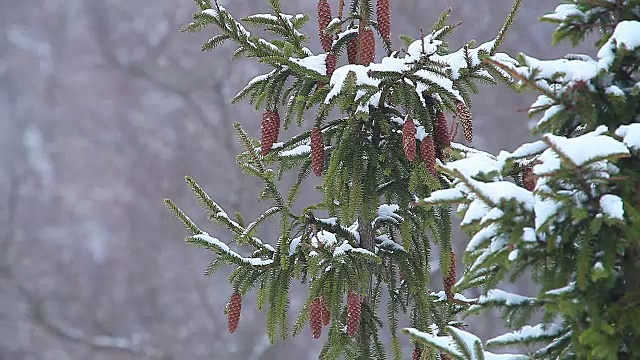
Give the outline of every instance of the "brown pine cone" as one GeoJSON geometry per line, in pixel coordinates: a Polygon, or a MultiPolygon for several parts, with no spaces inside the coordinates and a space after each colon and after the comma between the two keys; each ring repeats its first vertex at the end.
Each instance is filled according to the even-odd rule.
{"type": "Polygon", "coordinates": [[[420,147],[420,155],[426,168],[427,168],[434,177],[438,176],[436,169],[436,152],[433,139],[430,135],[423,138],[420,147]]]}
{"type": "Polygon", "coordinates": [[[390,43],[391,25],[391,11],[390,0],[377,0],[377,20],[379,32],[386,43],[390,43]]]}
{"type": "Polygon", "coordinates": [[[311,146],[312,168],[313,171],[316,176],[321,176],[324,168],[324,163],[325,157],[323,136],[321,130],[317,127],[313,127],[311,134],[311,146]]]}
{"type": "Polygon", "coordinates": [[[453,250],[450,250],[450,267],[449,272],[445,277],[443,273],[443,278],[444,290],[448,300],[454,299],[454,295],[453,288],[456,282],[456,259],[455,254],[453,250]]]}
{"type": "Polygon", "coordinates": [[[309,322],[313,338],[317,339],[321,336],[322,328],[322,307],[320,298],[316,297],[312,301],[310,305],[310,318],[309,322]]]}
{"type": "Polygon", "coordinates": [[[537,182],[538,176],[536,176],[533,172],[533,165],[532,165],[525,168],[523,174],[523,184],[526,189],[530,191],[534,191],[537,182]]]}
{"type": "Polygon", "coordinates": [[[332,47],[333,40],[333,36],[329,34],[325,33],[325,29],[330,23],[332,19],[331,9],[330,5],[327,0],[320,0],[317,5],[318,20],[320,40],[323,49],[327,53],[331,51],[332,47]]]}
{"type": "Polygon", "coordinates": [[[360,321],[361,313],[361,302],[360,295],[350,290],[347,296],[347,334],[351,337],[355,336],[358,330],[360,321]]]}
{"type": "Polygon", "coordinates": [[[458,117],[463,128],[464,135],[467,141],[471,142],[473,138],[473,127],[472,116],[468,108],[465,103],[457,99],[455,102],[458,117]]]}
{"type": "Polygon", "coordinates": [[[375,61],[375,55],[376,51],[375,46],[375,37],[372,29],[367,28],[361,32],[359,36],[360,50],[360,64],[366,66],[375,61]]]}
{"type": "Polygon", "coordinates": [[[320,301],[322,312],[322,322],[323,326],[327,326],[329,325],[331,316],[330,311],[325,298],[324,297],[320,297],[320,301]]]}
{"type": "Polygon", "coordinates": [[[441,352],[440,353],[440,359],[443,360],[452,360],[452,359],[448,354],[441,352]]]}
{"type": "Polygon", "coordinates": [[[414,161],[416,154],[416,145],[415,141],[416,131],[416,127],[411,117],[408,115],[406,115],[402,130],[402,141],[404,152],[406,156],[409,161],[414,161]]]}
{"type": "Polygon", "coordinates": [[[237,290],[232,293],[229,301],[227,310],[228,320],[228,331],[231,333],[235,332],[238,326],[240,318],[242,305],[242,298],[237,290]]]}
{"type": "Polygon", "coordinates": [[[414,348],[412,354],[412,360],[420,360],[422,355],[422,350],[419,344],[414,344],[414,348]]]}
{"type": "Polygon", "coordinates": [[[337,59],[334,53],[330,52],[326,55],[325,61],[326,71],[328,77],[331,78],[331,77],[335,70],[337,65],[337,59]]]}
{"type": "Polygon", "coordinates": [[[438,110],[436,113],[436,121],[434,135],[434,139],[436,150],[436,157],[442,161],[444,160],[445,150],[451,146],[451,138],[449,132],[448,126],[444,112],[438,110]]]}
{"type": "Polygon", "coordinates": [[[347,47],[347,51],[348,63],[351,64],[355,64],[357,63],[357,59],[358,45],[357,36],[349,41],[347,47]]]}
{"type": "Polygon", "coordinates": [[[278,111],[267,110],[262,114],[261,133],[261,153],[263,156],[267,155],[270,151],[274,143],[277,141],[279,132],[280,124],[280,117],[278,111]]]}

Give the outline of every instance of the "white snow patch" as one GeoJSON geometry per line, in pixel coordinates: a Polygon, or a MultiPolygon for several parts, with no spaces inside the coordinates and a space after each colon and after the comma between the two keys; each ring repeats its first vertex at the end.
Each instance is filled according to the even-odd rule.
{"type": "Polygon", "coordinates": [[[518,330],[498,336],[487,341],[487,344],[494,344],[509,343],[522,342],[544,337],[553,337],[558,335],[564,330],[561,326],[554,324],[539,324],[534,326],[525,326],[518,330]]]}
{"type": "Polygon", "coordinates": [[[633,123],[635,124],[624,125],[620,126],[615,132],[616,136],[623,138],[623,143],[630,149],[636,151],[640,151],[640,123],[633,123]]]}
{"type": "Polygon", "coordinates": [[[603,212],[608,218],[623,220],[624,216],[623,202],[621,198],[615,195],[610,194],[606,194],[601,197],[599,202],[603,212]]]}
{"type": "Polygon", "coordinates": [[[305,68],[320,74],[322,75],[326,75],[326,58],[327,54],[318,54],[320,55],[308,56],[304,58],[296,58],[290,57],[289,60],[305,68]]]}

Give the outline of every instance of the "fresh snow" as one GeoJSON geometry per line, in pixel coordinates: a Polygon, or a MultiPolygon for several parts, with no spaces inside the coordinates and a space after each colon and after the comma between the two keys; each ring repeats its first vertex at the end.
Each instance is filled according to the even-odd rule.
{"type": "Polygon", "coordinates": [[[310,70],[320,74],[321,75],[326,75],[326,62],[325,62],[327,54],[318,54],[320,55],[308,56],[304,58],[296,58],[290,57],[289,60],[301,66],[302,67],[310,70]]]}
{"type": "Polygon", "coordinates": [[[611,85],[605,89],[605,93],[608,94],[610,94],[616,96],[625,96],[625,95],[624,91],[617,86],[613,85],[611,85]]]}
{"type": "Polygon", "coordinates": [[[610,194],[606,194],[601,197],[599,202],[603,212],[606,217],[614,219],[623,220],[624,216],[623,202],[621,198],[615,195],[610,194]]]}
{"type": "Polygon", "coordinates": [[[438,336],[425,332],[420,331],[416,329],[410,328],[406,328],[404,331],[416,338],[420,338],[427,342],[427,343],[432,344],[441,349],[446,349],[450,353],[459,358],[463,358],[463,355],[458,348],[455,342],[451,336],[438,336]]]}
{"type": "MultiPolygon", "coordinates": [[[[478,299],[472,298],[467,298],[462,294],[458,293],[454,294],[454,299],[462,302],[471,303],[476,301],[478,299]]],[[[430,295],[438,298],[437,302],[438,301],[445,301],[447,300],[447,296],[444,290],[437,292],[431,292],[430,295]]]]}
{"type": "Polygon", "coordinates": [[[387,220],[389,219],[397,221],[403,221],[403,218],[394,212],[399,211],[399,205],[395,204],[383,204],[379,206],[376,220],[387,220]]]}
{"type": "Polygon", "coordinates": [[[423,203],[436,204],[440,203],[453,202],[458,202],[464,199],[464,195],[459,189],[455,188],[444,189],[435,191],[430,194],[430,196],[422,200],[423,203]]]}
{"type": "Polygon", "coordinates": [[[600,60],[599,65],[601,69],[608,69],[614,61],[616,50],[620,48],[624,48],[631,51],[635,50],[640,44],[640,23],[639,21],[628,20],[626,21],[622,21],[618,23],[612,35],[609,39],[600,49],[597,55],[600,60]]]}
{"type": "Polygon", "coordinates": [[[289,249],[289,254],[290,256],[294,255],[302,239],[302,237],[300,236],[291,240],[290,246],[289,249]]]}
{"type": "Polygon", "coordinates": [[[298,156],[301,155],[308,154],[311,152],[311,148],[309,145],[303,144],[298,146],[297,146],[292,149],[280,152],[279,156],[284,157],[298,156]]]}
{"type": "Polygon", "coordinates": [[[466,248],[466,252],[470,253],[476,251],[478,247],[487,241],[498,235],[498,228],[496,224],[491,224],[485,227],[484,227],[476,233],[468,243],[466,248]]]}
{"type": "Polygon", "coordinates": [[[630,149],[634,151],[640,151],[640,123],[634,123],[636,124],[623,125],[618,128],[615,133],[618,137],[623,138],[623,143],[630,149]]]}
{"type": "Polygon", "coordinates": [[[579,10],[575,4],[564,4],[556,6],[554,13],[544,15],[542,18],[544,19],[562,21],[566,20],[569,16],[577,16],[581,17],[581,20],[585,21],[585,14],[580,10],[579,10]]]}
{"type": "Polygon", "coordinates": [[[353,247],[345,240],[342,244],[334,249],[333,255],[336,256],[340,256],[345,254],[348,252],[353,252],[375,256],[373,253],[365,249],[361,248],[355,248],[353,247]]]}
{"type": "Polygon", "coordinates": [[[453,171],[457,170],[466,177],[475,176],[481,173],[488,173],[494,171],[500,174],[502,167],[494,157],[488,157],[481,153],[477,154],[469,153],[468,157],[448,163],[444,167],[453,171]]]}
{"type": "Polygon", "coordinates": [[[338,241],[336,237],[333,233],[323,230],[316,233],[312,238],[311,242],[312,246],[317,248],[321,245],[328,247],[335,245],[338,241]]]}
{"type": "Polygon", "coordinates": [[[575,286],[575,282],[573,282],[568,285],[560,288],[559,288],[546,291],[545,294],[548,295],[556,296],[565,294],[574,291],[576,287],[575,286]]]}
{"type": "Polygon", "coordinates": [[[528,340],[533,340],[544,337],[553,337],[561,334],[563,330],[561,326],[554,324],[540,324],[533,326],[525,326],[518,330],[495,337],[487,341],[488,346],[493,344],[497,345],[507,343],[525,342],[528,340]]]}
{"type": "Polygon", "coordinates": [[[536,300],[535,298],[527,297],[511,293],[498,289],[491,289],[486,295],[482,295],[477,302],[482,305],[496,302],[503,303],[507,306],[514,306],[531,303],[536,300]]]}
{"type": "Polygon", "coordinates": [[[238,259],[244,263],[248,263],[255,266],[263,266],[268,265],[273,263],[272,259],[253,258],[249,258],[243,257],[236,252],[230,249],[228,245],[216,238],[210,236],[206,233],[200,233],[192,237],[206,242],[217,248],[228,255],[238,259]]]}
{"type": "Polygon", "coordinates": [[[544,136],[545,141],[552,147],[544,152],[539,159],[541,163],[534,166],[534,173],[538,175],[544,175],[559,170],[561,164],[560,155],[570,161],[574,165],[579,167],[594,161],[601,160],[614,156],[620,156],[629,154],[627,147],[622,143],[609,136],[596,134],[598,130],[573,138],[567,138],[550,134],[544,136]]]}
{"type": "MultiPolygon", "coordinates": [[[[537,239],[535,231],[533,228],[528,227],[523,229],[523,233],[522,238],[523,242],[527,242],[532,243],[537,241],[537,239]]],[[[534,207],[535,209],[535,204],[534,207]]]]}
{"type": "Polygon", "coordinates": [[[542,125],[548,121],[557,114],[564,110],[566,108],[562,105],[553,105],[548,108],[548,109],[544,111],[543,116],[538,120],[537,125],[538,126],[542,125]]]}

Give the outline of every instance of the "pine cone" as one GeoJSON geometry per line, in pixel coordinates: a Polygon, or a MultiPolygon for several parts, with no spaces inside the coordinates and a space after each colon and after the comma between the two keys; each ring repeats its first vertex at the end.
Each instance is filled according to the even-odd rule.
{"type": "Polygon", "coordinates": [[[312,301],[310,305],[310,318],[309,322],[312,334],[312,337],[316,339],[320,337],[322,330],[322,307],[320,298],[316,297],[312,301]]]}
{"type": "Polygon", "coordinates": [[[349,41],[347,47],[347,51],[348,63],[351,64],[355,64],[357,63],[357,59],[358,45],[357,36],[349,41]]]}
{"type": "Polygon", "coordinates": [[[317,6],[318,18],[320,41],[323,49],[327,53],[331,51],[332,47],[333,40],[333,36],[329,34],[325,33],[325,29],[330,23],[332,19],[331,9],[330,5],[327,0],[320,0],[317,6]]]}
{"type": "Polygon", "coordinates": [[[328,77],[331,78],[331,77],[335,70],[337,65],[337,59],[334,53],[330,52],[328,53],[327,53],[325,61],[326,71],[328,77]]]}
{"type": "Polygon", "coordinates": [[[360,321],[361,313],[361,302],[360,295],[350,290],[347,296],[347,334],[351,337],[355,336],[358,330],[360,321]]]}
{"type": "Polygon", "coordinates": [[[444,160],[445,149],[450,148],[451,140],[445,114],[441,111],[439,109],[436,113],[436,121],[434,135],[434,139],[436,150],[436,157],[441,160],[444,160]]]}
{"type": "Polygon", "coordinates": [[[448,275],[443,277],[444,290],[448,300],[454,299],[454,295],[453,288],[456,282],[456,259],[455,254],[452,249],[450,252],[450,267],[448,275]]]}
{"type": "Polygon", "coordinates": [[[399,279],[401,282],[405,280],[406,277],[404,272],[400,271],[399,274],[399,279]]]}
{"type": "Polygon", "coordinates": [[[228,318],[228,329],[230,333],[235,332],[238,326],[240,318],[242,305],[242,298],[238,291],[234,291],[232,294],[228,304],[227,312],[228,318]]]}
{"type": "Polygon", "coordinates": [[[280,117],[278,111],[267,110],[262,114],[261,133],[261,153],[263,156],[267,155],[270,151],[274,143],[277,141],[279,132],[280,124],[280,117]]]}
{"type": "Polygon", "coordinates": [[[438,177],[438,173],[436,170],[436,152],[433,139],[430,135],[423,138],[420,147],[420,155],[426,168],[427,168],[434,177],[438,177]]]}
{"type": "Polygon", "coordinates": [[[422,350],[419,344],[414,344],[414,348],[412,354],[412,360],[420,360],[422,355],[422,350]]]}
{"type": "Polygon", "coordinates": [[[416,146],[415,141],[416,131],[416,127],[411,117],[407,115],[404,122],[402,130],[402,138],[403,148],[406,156],[409,161],[414,161],[416,154],[416,146]]]}
{"type": "Polygon", "coordinates": [[[464,135],[467,141],[471,142],[473,138],[473,127],[472,116],[468,108],[465,103],[457,99],[455,102],[457,113],[463,128],[464,135]]]}
{"type": "Polygon", "coordinates": [[[452,360],[452,359],[448,354],[441,352],[440,353],[440,359],[443,360],[452,360]]]}
{"type": "Polygon", "coordinates": [[[534,191],[537,182],[538,176],[536,176],[533,172],[533,165],[532,165],[525,168],[523,174],[523,184],[526,189],[530,191],[534,191]]]}
{"type": "Polygon", "coordinates": [[[327,326],[329,325],[331,316],[330,311],[325,298],[324,297],[320,297],[320,301],[322,312],[322,322],[323,326],[327,326]]]}
{"type": "Polygon", "coordinates": [[[376,50],[375,47],[375,37],[373,32],[369,27],[361,32],[359,36],[360,49],[360,64],[366,66],[375,61],[375,57],[376,50]]]}
{"type": "Polygon", "coordinates": [[[311,146],[312,168],[313,171],[316,176],[321,176],[324,168],[324,163],[325,157],[323,136],[321,130],[317,127],[313,127],[311,134],[311,146]]]}
{"type": "Polygon", "coordinates": [[[390,37],[391,31],[391,11],[390,0],[377,0],[377,20],[379,32],[386,43],[390,43],[391,41],[390,37]]]}

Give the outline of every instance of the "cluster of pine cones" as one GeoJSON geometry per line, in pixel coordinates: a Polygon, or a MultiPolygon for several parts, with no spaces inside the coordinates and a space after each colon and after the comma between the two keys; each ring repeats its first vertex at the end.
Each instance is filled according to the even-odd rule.
{"type": "MultiPolygon", "coordinates": [[[[433,124],[433,135],[424,136],[420,144],[420,156],[426,168],[430,171],[432,175],[437,176],[436,166],[436,159],[444,160],[445,151],[451,146],[451,140],[445,115],[442,111],[438,110],[436,114],[435,124],[433,124]]],[[[406,158],[410,161],[414,161],[416,157],[416,127],[412,118],[407,114],[402,129],[402,138],[403,148],[406,158]]]]}
{"type": "MultiPolygon", "coordinates": [[[[318,339],[321,335],[323,325],[324,326],[328,326],[331,318],[330,311],[326,302],[326,300],[322,295],[313,299],[310,305],[309,311],[310,318],[309,322],[313,339],[318,339]]],[[[350,290],[347,295],[347,309],[346,330],[347,334],[351,337],[355,336],[359,328],[361,315],[361,298],[359,294],[350,290]]]]}

